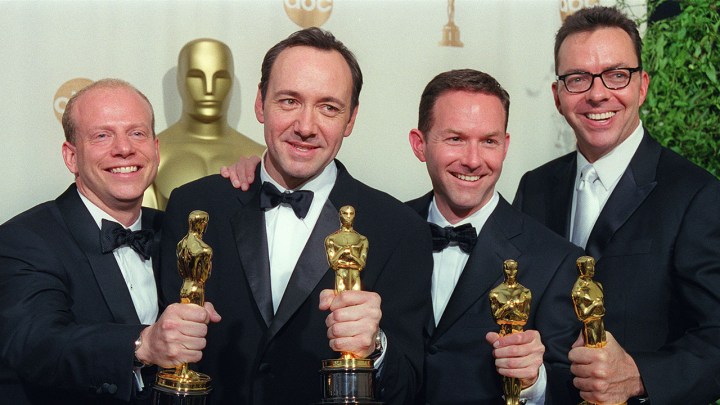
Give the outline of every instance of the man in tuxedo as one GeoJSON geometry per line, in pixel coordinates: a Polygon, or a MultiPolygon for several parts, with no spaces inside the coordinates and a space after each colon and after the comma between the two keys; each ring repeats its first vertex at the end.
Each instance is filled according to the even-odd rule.
{"type": "Polygon", "coordinates": [[[640,37],[635,23],[613,8],[597,7],[582,10],[567,19],[556,35],[555,47],[556,81],[551,85],[556,107],[576,133],[577,150],[525,174],[521,180],[514,202],[515,206],[581,247],[596,260],[596,278],[604,287],[606,314],[607,346],[601,349],[584,348],[580,337],[570,352],[574,382],[584,399],[596,403],[640,402],[658,404],[707,404],[720,396],[720,248],[720,182],[708,173],[653,140],[639,118],[639,110],[646,97],[650,78],[642,68],[640,37]]]}
{"type": "Polygon", "coordinates": [[[62,120],[66,138],[62,148],[64,162],[75,177],[75,182],[55,200],[41,204],[0,225],[0,375],[0,396],[3,402],[15,404],[108,404],[139,403],[149,399],[148,381],[143,381],[143,371],[153,364],[167,367],[200,360],[208,321],[220,319],[211,306],[172,305],[157,320],[158,304],[151,246],[156,241],[161,217],[158,211],[141,208],[143,192],[154,179],[158,163],[158,143],[155,137],[153,111],[147,98],[127,82],[105,78],[76,93],[68,102],[62,120]]]}
{"type": "Polygon", "coordinates": [[[574,316],[569,294],[575,278],[575,260],[583,254],[581,250],[551,232],[534,220],[514,209],[495,189],[508,148],[510,139],[507,128],[510,99],[508,94],[492,76],[475,70],[463,69],[441,73],[429,82],[421,96],[418,128],[410,131],[409,138],[412,149],[419,160],[426,163],[433,187],[431,192],[407,203],[432,227],[434,270],[432,276],[432,301],[434,317],[424,331],[426,341],[424,397],[417,403],[440,404],[483,404],[502,403],[502,376],[519,378],[523,389],[521,396],[528,404],[567,403],[569,375],[567,353],[580,327],[574,316]],[[501,337],[492,313],[489,295],[492,289],[503,281],[503,263],[507,258],[518,261],[517,281],[532,291],[530,314],[525,331],[501,337]]]}
{"type": "MultiPolygon", "coordinates": [[[[423,350],[422,329],[430,314],[431,241],[427,226],[411,210],[398,201],[355,180],[335,157],[344,138],[351,134],[357,113],[362,74],[354,55],[328,32],[312,27],[293,34],[270,49],[263,60],[255,107],[256,118],[263,124],[267,150],[254,174],[261,180],[243,192],[217,174],[175,189],[170,198],[164,220],[163,263],[174,255],[173,241],[182,235],[181,220],[192,209],[206,210],[211,216],[204,240],[214,249],[214,271],[205,292],[225,318],[219,324],[210,326],[208,344],[198,368],[213,377],[214,390],[210,402],[228,404],[310,404],[322,399],[322,382],[318,373],[322,360],[338,358],[343,351],[355,356],[377,358],[377,399],[389,404],[411,403],[421,383],[423,350]],[[369,240],[367,262],[361,276],[364,291],[345,291],[337,296],[334,291],[335,275],[328,265],[323,239],[339,229],[338,210],[347,204],[355,207],[354,229],[369,240]]],[[[169,263],[161,272],[162,289],[167,296],[176,297],[180,285],[169,263]]]]}

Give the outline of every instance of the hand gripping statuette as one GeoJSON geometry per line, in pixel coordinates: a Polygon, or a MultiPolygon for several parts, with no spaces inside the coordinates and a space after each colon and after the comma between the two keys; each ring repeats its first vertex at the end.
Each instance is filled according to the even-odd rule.
{"type": "MultiPolygon", "coordinates": [[[[572,299],[576,315],[579,320],[583,322],[583,336],[585,343],[585,347],[594,348],[600,348],[605,347],[607,343],[603,317],[605,316],[604,297],[603,287],[600,283],[593,280],[595,265],[595,261],[593,257],[587,256],[583,256],[577,259],[576,264],[579,274],[579,276],[572,289],[572,299]]],[[[594,405],[591,403],[583,400],[579,405],[594,405]]]]}
{"type": "MultiPolygon", "coordinates": [[[[382,404],[374,400],[374,360],[365,358],[357,358],[351,353],[344,351],[339,359],[324,360],[321,372],[323,379],[323,398],[319,404],[356,404],[361,405],[382,404]]],[[[341,294],[345,291],[353,290],[358,291],[362,290],[360,275],[366,264],[369,245],[367,238],[352,229],[356,210],[351,206],[343,206],[339,211],[341,226],[339,230],[329,235],[325,240],[325,245],[328,262],[335,273],[335,288],[336,294],[341,294]]]]}
{"type": "MultiPolygon", "coordinates": [[[[184,304],[196,304],[202,306],[204,302],[204,286],[211,272],[213,250],[201,239],[208,223],[208,213],[197,210],[191,212],[188,217],[189,227],[188,233],[177,245],[177,264],[180,275],[183,279],[180,295],[180,301],[184,304]]],[[[204,405],[211,389],[209,376],[189,369],[188,364],[184,363],[174,369],[166,369],[159,372],[157,376],[153,394],[153,405],[204,405]]]]}
{"type": "MultiPolygon", "coordinates": [[[[502,336],[523,331],[523,326],[528,322],[532,295],[530,290],[517,282],[518,263],[514,260],[504,260],[503,267],[505,279],[501,284],[491,290],[489,297],[493,316],[500,328],[499,334],[502,336]]],[[[520,405],[519,395],[522,389],[520,379],[503,376],[503,389],[506,405],[520,405]]]]}

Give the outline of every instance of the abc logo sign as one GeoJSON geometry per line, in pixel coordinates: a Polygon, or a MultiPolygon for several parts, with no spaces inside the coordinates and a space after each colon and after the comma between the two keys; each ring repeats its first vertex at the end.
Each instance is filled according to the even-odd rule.
{"type": "Polygon", "coordinates": [[[284,8],[286,13],[291,20],[302,28],[307,28],[315,26],[318,27],[325,23],[329,19],[333,6],[333,0],[284,0],[284,8]]]}

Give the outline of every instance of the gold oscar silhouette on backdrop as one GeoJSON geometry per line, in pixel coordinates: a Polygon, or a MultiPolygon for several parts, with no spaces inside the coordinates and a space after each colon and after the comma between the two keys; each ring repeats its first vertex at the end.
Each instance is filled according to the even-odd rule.
{"type": "MultiPolygon", "coordinates": [[[[188,217],[189,227],[187,235],[177,244],[177,264],[180,275],[183,279],[180,295],[181,303],[204,305],[204,286],[211,273],[213,250],[201,239],[207,227],[209,217],[207,212],[197,210],[191,212],[188,217]]],[[[168,369],[160,371],[157,376],[154,388],[153,405],[204,405],[211,389],[210,384],[211,380],[209,376],[189,369],[188,364],[184,363],[174,369],[168,369]]]]}
{"type": "MultiPolygon", "coordinates": [[[[594,258],[589,256],[583,256],[577,259],[576,264],[579,273],[579,277],[575,283],[572,290],[572,296],[575,312],[579,320],[583,322],[583,335],[585,343],[585,347],[596,348],[600,348],[605,347],[607,343],[603,317],[605,316],[604,297],[603,287],[600,283],[593,280],[595,265],[594,258]]],[[[592,403],[583,400],[579,405],[592,405],[592,403]]],[[[624,405],[627,403],[623,403],[619,405],[624,405]]]]}
{"type": "Polygon", "coordinates": [[[203,38],[191,41],[182,48],[178,56],[177,82],[183,105],[181,119],[157,135],[160,140],[160,163],[157,176],[153,184],[144,195],[143,205],[164,210],[171,191],[181,185],[207,175],[219,173],[220,166],[233,164],[240,157],[262,154],[264,147],[245,136],[229,126],[226,116],[229,104],[234,72],[232,53],[226,44],[216,40],[203,38]]]}
{"type": "MultiPolygon", "coordinates": [[[[530,290],[517,282],[518,263],[514,260],[504,260],[503,267],[505,279],[501,284],[491,290],[489,297],[493,316],[500,328],[500,336],[521,332],[529,317],[532,294],[530,290]]],[[[520,379],[503,376],[503,391],[507,405],[519,405],[519,396],[522,389],[520,379]]]]}
{"type": "Polygon", "coordinates": [[[460,31],[458,26],[454,24],[455,8],[454,0],[448,0],[447,11],[448,16],[448,20],[447,24],[443,28],[443,36],[438,45],[444,46],[457,47],[463,47],[464,45],[460,40],[460,31]]]}
{"type": "MultiPolygon", "coordinates": [[[[374,361],[366,358],[357,358],[351,353],[342,352],[340,359],[324,360],[321,372],[323,376],[323,389],[324,397],[320,404],[382,404],[374,400],[374,361]]],[[[328,262],[335,273],[335,290],[337,294],[347,291],[353,290],[357,291],[362,290],[360,275],[366,264],[369,245],[367,238],[354,230],[355,209],[351,206],[342,206],[339,211],[341,226],[339,230],[326,237],[325,245],[328,262]]]]}

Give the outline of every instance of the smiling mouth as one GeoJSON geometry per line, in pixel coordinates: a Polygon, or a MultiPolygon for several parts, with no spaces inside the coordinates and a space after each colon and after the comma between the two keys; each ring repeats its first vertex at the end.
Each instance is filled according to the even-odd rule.
{"type": "Polygon", "coordinates": [[[458,173],[453,173],[453,176],[461,180],[470,182],[474,182],[479,180],[481,176],[477,175],[466,175],[458,173]]]}
{"type": "Polygon", "coordinates": [[[125,166],[123,167],[117,167],[110,169],[111,174],[112,173],[117,173],[121,174],[130,173],[138,171],[138,166],[125,166]]]}
{"type": "Polygon", "coordinates": [[[599,121],[608,119],[612,117],[617,113],[615,112],[606,112],[602,113],[591,113],[585,114],[586,117],[591,120],[599,121]]]}
{"type": "Polygon", "coordinates": [[[316,149],[316,147],[311,145],[306,145],[291,143],[291,146],[295,149],[299,151],[304,152],[310,151],[316,149]]]}

